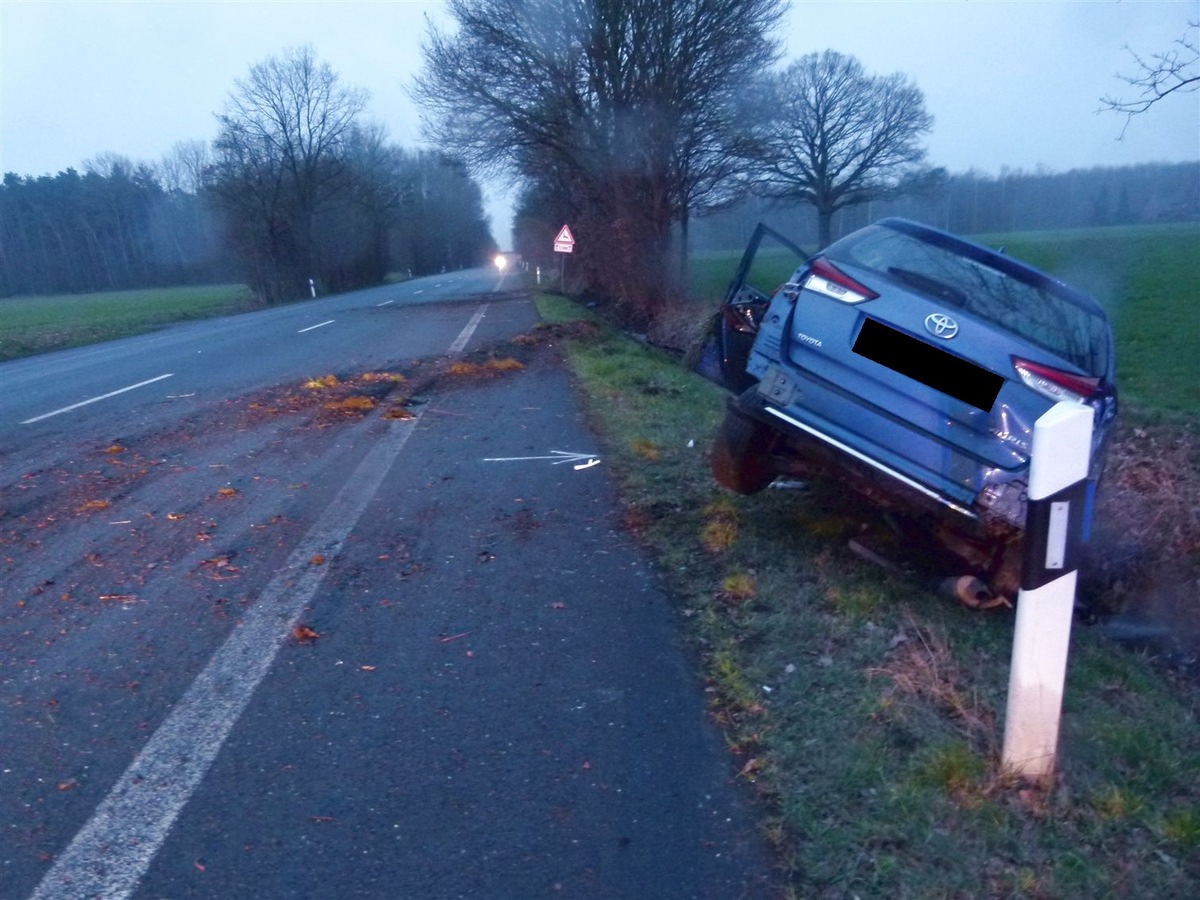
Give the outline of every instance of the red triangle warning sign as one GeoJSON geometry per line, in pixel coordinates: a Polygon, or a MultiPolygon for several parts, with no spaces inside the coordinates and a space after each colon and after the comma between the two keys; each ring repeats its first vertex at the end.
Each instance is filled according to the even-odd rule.
{"type": "Polygon", "coordinates": [[[573,245],[575,240],[568,226],[564,225],[553,242],[556,244],[566,244],[573,245]]]}

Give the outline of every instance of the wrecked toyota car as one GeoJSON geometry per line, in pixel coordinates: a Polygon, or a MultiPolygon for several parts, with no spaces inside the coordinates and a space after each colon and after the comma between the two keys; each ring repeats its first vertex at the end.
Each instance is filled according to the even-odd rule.
{"type": "Polygon", "coordinates": [[[720,312],[715,317],[695,368],[733,392],[712,449],[712,469],[719,484],[746,495],[762,490],[778,478],[832,476],[907,522],[999,596],[1015,597],[1018,588],[1033,424],[1056,403],[1064,400],[1091,405],[1095,418],[1090,487],[1094,489],[1117,408],[1112,330],[1104,311],[1091,297],[1002,253],[913,221],[890,217],[853,233],[811,257],[764,224],[755,231],[720,312]]]}

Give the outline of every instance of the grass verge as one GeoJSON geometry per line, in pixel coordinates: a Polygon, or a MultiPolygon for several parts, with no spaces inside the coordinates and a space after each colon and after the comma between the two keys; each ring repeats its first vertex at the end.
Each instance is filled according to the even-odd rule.
{"type": "Polygon", "coordinates": [[[223,315],[251,308],[252,294],[244,285],[225,284],[51,296],[13,297],[0,299],[0,361],[142,333],[174,322],[223,315]]]}
{"type": "MultiPolygon", "coordinates": [[[[1200,739],[1196,685],[1155,669],[1148,660],[1079,627],[1074,635],[1060,743],[1060,774],[1052,784],[1022,785],[1001,770],[999,760],[1012,633],[1011,612],[974,613],[930,593],[922,585],[863,566],[844,546],[873,513],[833,487],[816,485],[804,492],[769,490],[749,499],[723,492],[708,474],[707,446],[724,404],[723,392],[683,370],[675,359],[601,327],[594,338],[565,342],[608,462],[622,485],[626,522],[654,552],[697,654],[711,700],[711,714],[725,735],[738,779],[751,783],[767,804],[763,832],[774,847],[794,897],[1188,897],[1200,895],[1200,739]]],[[[541,297],[538,305],[547,322],[568,321],[584,313],[562,299],[541,297]]]]}

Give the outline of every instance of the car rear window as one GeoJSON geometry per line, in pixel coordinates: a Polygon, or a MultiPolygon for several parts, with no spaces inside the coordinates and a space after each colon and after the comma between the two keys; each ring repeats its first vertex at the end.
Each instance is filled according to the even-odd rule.
{"type": "Polygon", "coordinates": [[[874,271],[907,288],[946,305],[963,310],[1057,354],[1091,375],[1104,375],[1108,365],[1108,323],[1099,308],[1089,309],[1073,291],[1016,261],[916,226],[903,230],[886,225],[872,225],[828,247],[828,258],[874,271]]]}

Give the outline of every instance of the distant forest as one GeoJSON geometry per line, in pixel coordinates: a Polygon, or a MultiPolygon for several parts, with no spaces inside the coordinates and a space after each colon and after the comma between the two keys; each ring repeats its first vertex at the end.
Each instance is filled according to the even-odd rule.
{"type": "MultiPolygon", "coordinates": [[[[834,215],[833,236],[834,240],[881,217],[898,216],[918,220],[955,233],[967,235],[1189,221],[1200,221],[1200,162],[1076,170],[1060,173],[1003,170],[998,177],[973,171],[937,178],[922,192],[848,208],[834,215]]],[[[809,250],[816,248],[816,220],[812,210],[779,207],[752,197],[724,211],[693,221],[691,242],[693,251],[730,250],[743,245],[758,222],[765,221],[809,250]]]]}
{"type": "MultiPolygon", "coordinates": [[[[245,280],[246,262],[239,250],[238,222],[223,212],[204,158],[207,151],[201,146],[181,147],[160,165],[136,164],[121,156],[105,155],[85,163],[83,173],[72,168],[52,176],[29,177],[8,173],[0,186],[0,297],[117,290],[245,280]]],[[[486,223],[479,186],[459,169],[435,155],[387,148],[380,181],[387,189],[366,191],[360,179],[347,185],[339,202],[323,206],[312,225],[321,250],[314,275],[322,292],[332,292],[380,282],[389,271],[417,275],[481,264],[495,245],[486,223]],[[369,265],[362,264],[363,247],[369,248],[369,265]]]]}

